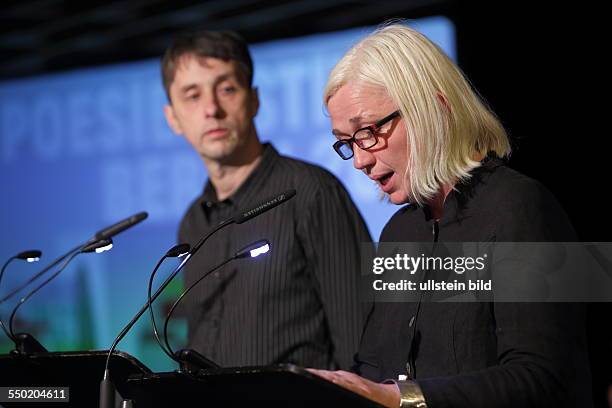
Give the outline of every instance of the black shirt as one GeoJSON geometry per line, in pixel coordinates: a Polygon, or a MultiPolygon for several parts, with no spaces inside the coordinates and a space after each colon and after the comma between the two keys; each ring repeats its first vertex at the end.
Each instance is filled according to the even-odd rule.
{"type": "MultiPolygon", "coordinates": [[[[368,318],[355,369],[360,374],[376,381],[408,374],[419,383],[429,408],[540,407],[591,407],[589,370],[587,364],[583,309],[579,304],[491,303],[482,302],[466,303],[422,302],[419,309],[417,303],[376,303],[368,318]]],[[[492,159],[472,172],[472,179],[460,184],[447,197],[442,218],[437,222],[432,219],[427,208],[415,206],[403,207],[393,216],[381,234],[381,242],[430,242],[436,239],[442,242],[571,242],[576,240],[574,231],[565,214],[555,199],[541,184],[504,166],[500,160],[492,159]]]]}
{"type": "Polygon", "coordinates": [[[202,196],[195,200],[182,220],[178,241],[194,244],[209,230],[234,214],[276,194],[292,188],[297,190],[296,197],[266,213],[243,224],[229,226],[212,237],[194,257],[186,268],[185,279],[186,287],[199,278],[202,274],[250,243],[265,238],[271,242],[271,252],[258,258],[236,260],[205,279],[190,292],[187,299],[189,346],[222,366],[264,365],[288,361],[303,366],[326,368],[348,367],[356,350],[363,319],[357,291],[361,243],[372,243],[362,218],[341,183],[331,174],[322,168],[282,156],[270,145],[264,145],[262,160],[231,198],[218,202],[213,186],[208,182],[202,196]]]}

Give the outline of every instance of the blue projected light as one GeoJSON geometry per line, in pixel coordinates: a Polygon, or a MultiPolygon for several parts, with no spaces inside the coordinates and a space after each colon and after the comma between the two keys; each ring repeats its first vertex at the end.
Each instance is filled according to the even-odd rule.
{"type": "MultiPolygon", "coordinates": [[[[116,238],[113,251],[96,256],[80,257],[55,281],[24,306],[16,329],[34,334],[49,350],[104,349],[109,347],[116,334],[145,300],[147,278],[157,259],[175,244],[179,220],[189,204],[202,190],[206,175],[202,162],[183,139],[172,134],[165,122],[162,109],[166,101],[160,78],[159,59],[78,71],[0,83],[0,145],[1,231],[0,262],[28,247],[41,248],[51,259],[90,237],[97,230],[140,211],[148,211],[148,220],[116,238]]],[[[328,73],[349,47],[373,29],[366,28],[253,45],[251,49],[261,104],[256,123],[262,141],[270,141],[283,154],[324,166],[342,180],[362,213],[375,241],[386,222],[399,207],[380,200],[377,188],[367,177],[354,169],[350,161],[342,161],[332,149],[331,125],[322,104],[322,93],[328,73]]],[[[168,369],[174,366],[164,359],[152,337],[147,318],[142,320],[120,346],[154,369],[168,369]]],[[[455,58],[454,28],[448,19],[433,17],[413,21],[412,25],[439,45],[451,58],[455,58]]],[[[23,263],[9,268],[3,281],[2,293],[22,282],[37,271],[40,265],[23,263]]],[[[158,301],[167,303],[181,287],[177,281],[158,301]]],[[[0,340],[0,353],[11,349],[8,341],[0,340]]],[[[183,326],[182,334],[171,340],[176,344],[186,332],[183,326]]],[[[3,304],[0,313],[5,316],[9,307],[3,304]]]]}

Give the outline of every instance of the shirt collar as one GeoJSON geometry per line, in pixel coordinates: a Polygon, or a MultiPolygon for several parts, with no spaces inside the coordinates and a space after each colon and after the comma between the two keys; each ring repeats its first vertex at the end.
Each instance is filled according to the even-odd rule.
{"type": "MultiPolygon", "coordinates": [[[[239,207],[244,203],[249,201],[252,196],[259,190],[259,180],[264,180],[271,172],[276,162],[280,156],[278,152],[271,143],[264,143],[262,146],[262,155],[259,163],[235,192],[229,197],[222,201],[224,204],[235,205],[239,207]]],[[[202,206],[206,212],[212,207],[221,203],[217,197],[216,191],[209,178],[205,184],[202,196],[202,206]]]]}
{"type": "MultiPolygon", "coordinates": [[[[481,165],[473,169],[470,173],[471,177],[464,181],[457,184],[453,190],[448,195],[445,201],[443,215],[439,222],[441,226],[461,220],[463,216],[463,211],[467,206],[467,204],[479,186],[488,179],[490,175],[494,172],[497,167],[505,165],[503,161],[495,156],[489,156],[481,162],[481,165]]],[[[429,207],[425,206],[423,208],[424,219],[428,222],[433,220],[429,207]]]]}

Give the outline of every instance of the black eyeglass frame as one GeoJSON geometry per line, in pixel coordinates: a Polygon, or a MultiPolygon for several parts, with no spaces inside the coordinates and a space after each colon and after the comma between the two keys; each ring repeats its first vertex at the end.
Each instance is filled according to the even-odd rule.
{"type": "Polygon", "coordinates": [[[375,146],[378,142],[377,132],[379,128],[383,126],[383,125],[401,115],[400,111],[396,110],[373,124],[359,129],[354,132],[351,138],[339,140],[334,143],[333,147],[337,154],[344,160],[350,159],[354,156],[353,149],[353,144],[356,144],[361,150],[367,150],[375,146]],[[369,131],[372,137],[361,139],[356,139],[356,135],[361,132],[366,130],[369,131]],[[345,145],[349,147],[351,151],[351,155],[347,157],[342,154],[340,149],[345,145]],[[367,140],[373,140],[375,142],[368,146],[362,146],[360,142],[367,140]]]}

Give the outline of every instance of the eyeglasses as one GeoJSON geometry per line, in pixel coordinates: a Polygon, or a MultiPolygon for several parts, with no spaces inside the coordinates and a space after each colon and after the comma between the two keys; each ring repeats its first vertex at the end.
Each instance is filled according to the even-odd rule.
{"type": "Polygon", "coordinates": [[[363,150],[368,150],[377,144],[378,140],[377,135],[378,129],[388,122],[399,116],[401,111],[397,110],[396,111],[387,116],[370,126],[359,129],[355,131],[351,138],[336,141],[333,145],[334,149],[343,160],[347,160],[353,157],[353,143],[363,150]]]}

